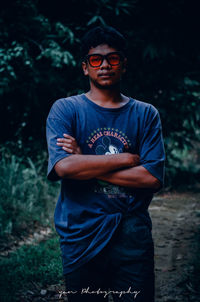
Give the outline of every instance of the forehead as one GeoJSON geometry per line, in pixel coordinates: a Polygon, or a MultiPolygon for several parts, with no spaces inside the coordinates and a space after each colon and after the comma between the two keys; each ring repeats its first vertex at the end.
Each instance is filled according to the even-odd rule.
{"type": "Polygon", "coordinates": [[[101,44],[95,47],[90,48],[89,53],[88,51],[89,56],[91,54],[96,54],[96,53],[100,54],[105,55],[111,52],[116,52],[117,50],[117,49],[110,46],[106,44],[101,44]]]}

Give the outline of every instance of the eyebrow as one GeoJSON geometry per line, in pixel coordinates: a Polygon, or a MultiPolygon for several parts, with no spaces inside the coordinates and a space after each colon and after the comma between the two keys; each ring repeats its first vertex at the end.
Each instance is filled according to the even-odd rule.
{"type": "Polygon", "coordinates": [[[106,54],[95,53],[86,55],[87,58],[87,56],[96,55],[105,56],[111,54],[118,54],[122,55],[122,53],[118,51],[114,51],[116,52],[110,52],[106,54]]]}

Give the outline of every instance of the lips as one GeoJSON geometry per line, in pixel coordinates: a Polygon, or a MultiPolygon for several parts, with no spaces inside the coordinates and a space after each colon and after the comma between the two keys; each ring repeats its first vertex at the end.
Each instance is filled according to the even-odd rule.
{"type": "Polygon", "coordinates": [[[113,73],[103,73],[98,75],[100,77],[110,77],[114,75],[113,73]]]}

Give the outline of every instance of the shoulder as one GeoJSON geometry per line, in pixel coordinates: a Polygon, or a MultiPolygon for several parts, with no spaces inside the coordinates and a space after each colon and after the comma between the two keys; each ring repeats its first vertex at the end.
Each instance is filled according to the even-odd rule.
{"type": "Polygon", "coordinates": [[[157,114],[158,112],[158,110],[150,103],[142,101],[135,99],[132,98],[133,102],[133,106],[134,105],[136,110],[139,112],[149,114],[157,114]]]}
{"type": "Polygon", "coordinates": [[[147,102],[140,101],[135,99],[131,99],[133,100],[132,106],[134,106],[134,112],[136,113],[137,117],[140,122],[141,127],[145,128],[149,126],[150,125],[153,127],[160,127],[160,116],[158,110],[151,104],[147,102]]]}
{"type": "Polygon", "coordinates": [[[51,118],[56,118],[61,119],[65,117],[66,116],[73,115],[77,109],[81,104],[81,95],[73,95],[75,96],[70,96],[65,98],[61,98],[55,101],[52,106],[49,113],[48,117],[51,118]]]}

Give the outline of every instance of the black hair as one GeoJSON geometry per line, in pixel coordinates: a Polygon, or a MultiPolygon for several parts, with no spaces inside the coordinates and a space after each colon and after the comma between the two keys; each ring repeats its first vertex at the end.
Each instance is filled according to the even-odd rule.
{"type": "Polygon", "coordinates": [[[119,51],[125,53],[126,49],[126,40],[122,34],[114,28],[109,26],[97,26],[88,31],[82,38],[81,41],[81,54],[83,59],[88,53],[90,49],[97,46],[102,44],[106,44],[110,46],[111,47],[115,48],[119,51]]]}

